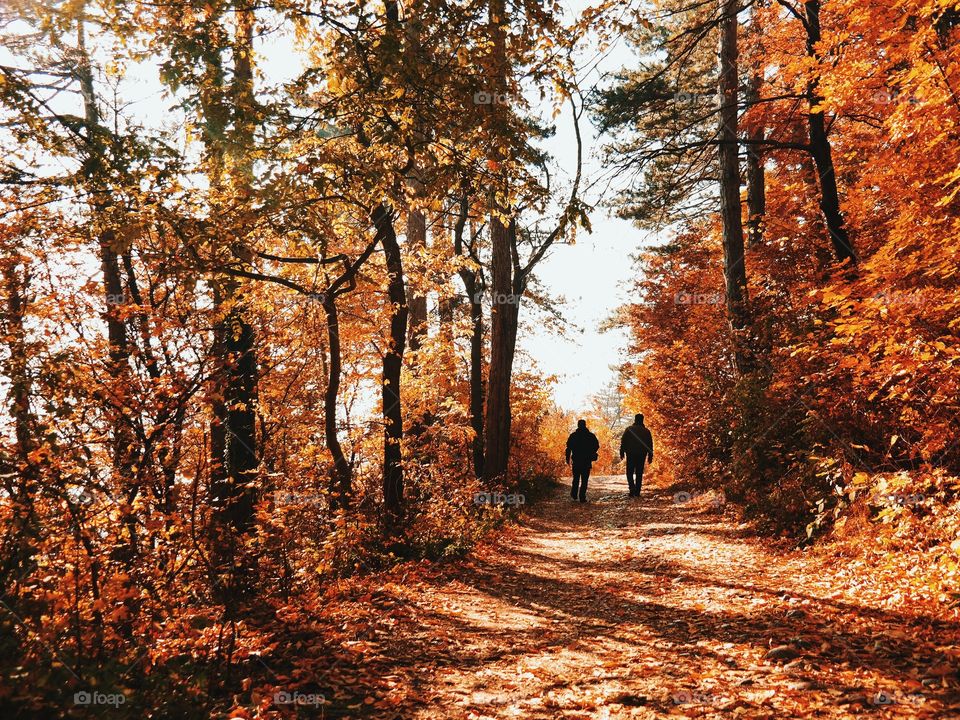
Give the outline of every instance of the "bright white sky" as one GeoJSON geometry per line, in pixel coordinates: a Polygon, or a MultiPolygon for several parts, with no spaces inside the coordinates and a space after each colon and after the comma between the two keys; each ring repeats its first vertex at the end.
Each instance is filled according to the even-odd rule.
{"type": "MultiPolygon", "coordinates": [[[[589,399],[614,378],[613,368],[621,362],[626,344],[626,332],[618,328],[600,333],[600,326],[618,306],[626,302],[636,269],[629,256],[637,250],[644,235],[625,221],[605,216],[599,210],[593,219],[594,233],[590,236],[583,235],[574,246],[559,246],[540,266],[537,273],[543,284],[565,298],[564,315],[573,327],[563,338],[530,325],[519,339],[520,348],[530,355],[544,374],[556,374],[555,398],[558,404],[569,410],[586,409],[589,399]]],[[[531,315],[521,307],[523,319],[531,315]]]]}
{"type": "MultiPolygon", "coordinates": [[[[611,216],[611,211],[599,202],[611,199],[618,182],[617,178],[610,179],[603,166],[601,155],[602,138],[598,138],[586,116],[581,123],[581,132],[584,142],[584,186],[597,185],[584,199],[597,208],[591,216],[593,233],[578,232],[576,245],[558,245],[537,269],[536,274],[543,286],[550,289],[553,295],[565,297],[564,314],[571,327],[563,338],[541,329],[535,314],[521,304],[521,320],[530,321],[519,338],[520,349],[528,354],[545,374],[556,374],[555,399],[564,408],[573,411],[588,408],[590,397],[603,389],[615,376],[613,368],[623,360],[627,336],[623,329],[600,332],[600,327],[616,308],[628,301],[638,270],[632,256],[644,245],[650,244],[653,238],[627,221],[611,216]],[[606,197],[599,196],[606,189],[606,197]]],[[[570,172],[575,166],[575,140],[568,112],[557,118],[558,135],[545,145],[565,171],[570,172]]],[[[583,91],[598,82],[601,73],[611,73],[637,62],[629,47],[622,41],[607,52],[590,74],[580,78],[583,91]]],[[[588,5],[581,0],[571,0],[578,11],[588,5]]]]}

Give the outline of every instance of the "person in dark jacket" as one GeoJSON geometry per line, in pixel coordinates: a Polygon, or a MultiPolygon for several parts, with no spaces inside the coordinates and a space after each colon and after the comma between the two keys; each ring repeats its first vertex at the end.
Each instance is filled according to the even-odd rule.
{"type": "Polygon", "coordinates": [[[597,458],[597,454],[600,445],[596,436],[587,429],[585,420],[578,420],[577,430],[569,436],[566,446],[566,463],[572,467],[573,478],[571,492],[571,496],[575,501],[578,497],[581,502],[586,502],[586,495],[587,485],[592,464],[597,458]]]}
{"type": "Polygon", "coordinates": [[[640,493],[643,473],[645,462],[652,463],[654,446],[651,432],[644,424],[644,414],[636,414],[634,423],[623,433],[619,453],[621,460],[626,457],[626,472],[630,497],[638,497],[640,493]]]}

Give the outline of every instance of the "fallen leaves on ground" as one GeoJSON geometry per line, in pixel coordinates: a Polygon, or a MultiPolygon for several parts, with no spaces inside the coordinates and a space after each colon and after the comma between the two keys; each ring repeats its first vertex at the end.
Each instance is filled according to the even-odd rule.
{"type": "Polygon", "coordinates": [[[327,684],[325,716],[415,719],[736,717],[751,718],[851,717],[868,711],[887,717],[960,717],[958,686],[958,626],[945,608],[939,616],[861,602],[842,583],[844,569],[827,567],[821,558],[775,548],[753,538],[730,517],[673,502],[669,493],[654,488],[633,501],[618,478],[593,479],[590,504],[570,503],[564,488],[536,506],[520,525],[505,529],[462,560],[444,564],[418,563],[342,585],[329,607],[339,622],[338,650],[315,661],[327,684]]]}

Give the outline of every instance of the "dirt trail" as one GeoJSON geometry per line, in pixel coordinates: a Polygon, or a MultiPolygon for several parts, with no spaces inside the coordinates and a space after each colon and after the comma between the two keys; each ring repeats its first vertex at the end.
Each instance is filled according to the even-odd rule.
{"type": "Polygon", "coordinates": [[[775,718],[874,716],[960,718],[954,663],[947,662],[958,638],[957,626],[921,616],[908,617],[851,600],[800,553],[783,554],[753,539],[719,510],[699,501],[678,502],[672,493],[645,487],[641,499],[629,498],[621,478],[591,478],[588,504],[574,503],[561,485],[531,510],[518,527],[432,580],[390,590],[403,593],[404,615],[378,649],[392,661],[384,676],[396,690],[391,718],[645,718],[669,716],[775,718]]]}

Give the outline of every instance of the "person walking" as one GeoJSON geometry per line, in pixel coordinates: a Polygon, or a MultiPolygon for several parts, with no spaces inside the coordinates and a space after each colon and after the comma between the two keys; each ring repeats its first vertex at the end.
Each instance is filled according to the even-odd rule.
{"type": "Polygon", "coordinates": [[[626,472],[630,497],[639,497],[641,489],[643,471],[646,462],[652,463],[654,446],[651,432],[644,424],[644,414],[636,414],[634,423],[626,429],[622,436],[619,452],[620,460],[626,459],[626,472]]]}
{"type": "Polygon", "coordinates": [[[572,468],[573,477],[571,492],[571,497],[575,500],[579,498],[579,502],[586,502],[586,493],[592,462],[598,458],[599,442],[596,436],[586,428],[586,420],[578,420],[577,429],[569,436],[566,446],[566,464],[572,468]]]}

